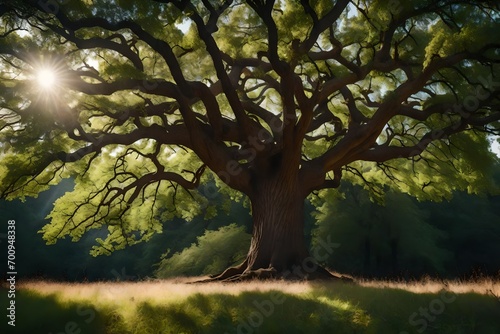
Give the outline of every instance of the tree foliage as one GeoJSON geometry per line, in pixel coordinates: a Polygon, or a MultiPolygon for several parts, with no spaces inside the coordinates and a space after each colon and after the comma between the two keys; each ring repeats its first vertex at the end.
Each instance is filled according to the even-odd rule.
{"type": "MultiPolygon", "coordinates": [[[[0,220],[16,220],[16,257],[18,264],[16,268],[18,275],[24,279],[44,279],[62,281],[135,280],[153,276],[158,268],[158,263],[181,252],[192,245],[207,231],[215,231],[226,225],[237,223],[249,230],[251,220],[247,209],[239,203],[234,203],[226,210],[220,210],[219,215],[207,222],[202,215],[190,221],[178,218],[162,222],[164,233],[155,235],[148,242],[135,245],[112,253],[107,256],[94,257],[89,254],[95,244],[95,239],[104,237],[108,234],[105,227],[85,234],[76,245],[67,238],[47,247],[37,231],[51,221],[45,218],[53,210],[55,200],[74,187],[72,180],[67,180],[39,194],[37,198],[28,198],[23,202],[19,200],[8,201],[0,200],[0,220]]],[[[229,249],[218,258],[229,263],[237,252],[237,248],[246,247],[245,243],[228,242],[225,249],[229,249]]],[[[209,258],[196,268],[194,274],[199,275],[208,271],[207,267],[214,261],[209,258]]],[[[7,223],[0,226],[0,247],[6,244],[7,230],[7,223]]],[[[203,253],[211,253],[211,243],[204,243],[203,253]]],[[[219,207],[224,206],[224,198],[220,196],[214,199],[219,207]]],[[[0,265],[7,266],[7,258],[0,261],[0,265]]],[[[223,268],[211,267],[212,270],[220,270],[223,268]]],[[[229,233],[233,233],[236,228],[230,228],[229,233]]],[[[215,244],[222,249],[224,245],[215,244]]],[[[192,267],[190,273],[194,273],[192,267]]]]}
{"type": "Polygon", "coordinates": [[[326,264],[330,267],[346,273],[373,275],[377,276],[391,273],[396,276],[402,273],[418,276],[423,273],[446,274],[447,266],[452,257],[452,253],[444,246],[444,242],[448,237],[447,233],[434,226],[424,205],[418,205],[409,196],[391,191],[387,192],[384,197],[385,205],[382,207],[370,201],[368,193],[358,188],[344,186],[345,197],[334,200],[326,201],[316,210],[317,227],[314,231],[315,236],[314,240],[320,239],[329,234],[340,246],[333,255],[329,257],[326,264]]]}
{"type": "MultiPolygon", "coordinates": [[[[176,253],[169,257],[162,259],[156,272],[157,277],[195,276],[202,274],[214,274],[222,271],[230,266],[239,264],[244,260],[250,244],[251,235],[246,232],[244,227],[239,227],[234,224],[231,224],[216,231],[206,231],[203,236],[198,237],[197,242],[186,248],[181,252],[176,253]]],[[[166,252],[165,256],[170,255],[166,252]]]]}
{"type": "Polygon", "coordinates": [[[0,194],[6,198],[31,196],[66,177],[75,176],[76,189],[58,200],[49,225],[43,228],[44,238],[50,243],[66,235],[77,241],[87,230],[108,227],[108,237],[99,239],[95,254],[105,253],[148,239],[162,230],[161,221],[179,215],[189,219],[201,211],[213,216],[209,198],[215,191],[190,191],[212,180],[255,199],[255,185],[275,175],[301,181],[295,189],[303,197],[317,190],[339,187],[341,178],[365,186],[380,198],[384,188],[396,186],[417,198],[449,197],[455,188],[473,191],[489,186],[484,181],[494,157],[488,150],[488,135],[498,135],[500,130],[500,44],[496,37],[500,15],[497,1],[347,1],[243,1],[181,0],[177,1],[81,0],[63,2],[27,0],[0,2],[0,61],[1,73],[0,121],[1,163],[0,170],[0,194]],[[58,81],[46,90],[34,80],[42,67],[57,73],[58,81]]]}
{"type": "MultiPolygon", "coordinates": [[[[337,271],[360,277],[407,277],[416,278],[426,275],[438,276],[442,278],[468,278],[480,275],[496,275],[500,266],[500,249],[498,242],[500,235],[500,196],[490,197],[455,193],[452,200],[439,203],[427,201],[418,202],[401,193],[389,192],[384,207],[368,201],[369,194],[362,188],[344,183],[339,190],[346,194],[340,198],[322,198],[306,209],[306,214],[312,221],[313,247],[320,245],[319,241],[328,237],[339,246],[321,263],[337,271]]],[[[216,274],[225,265],[235,263],[235,254],[244,254],[250,235],[237,228],[220,228],[235,222],[249,222],[248,209],[234,203],[229,213],[221,212],[208,223],[199,216],[189,223],[178,218],[164,223],[165,233],[154,236],[150,241],[121,250],[104,257],[91,257],[88,252],[94,244],[96,234],[106,235],[106,230],[87,233],[77,245],[68,240],[59,241],[56,245],[44,246],[36,232],[49,221],[41,219],[53,209],[51,202],[73,186],[67,182],[51,188],[36,199],[27,199],[25,203],[18,201],[0,201],[0,219],[15,219],[18,227],[16,238],[18,264],[17,273],[25,279],[38,279],[91,281],[137,279],[155,275],[160,276],[216,274]],[[241,238],[245,242],[233,242],[241,238]],[[207,242],[196,242],[202,239],[207,242]]],[[[0,245],[7,232],[5,224],[0,230],[0,245]]],[[[218,206],[223,206],[223,198],[217,198],[218,206]]],[[[6,260],[0,264],[7,265],[6,260]]]]}

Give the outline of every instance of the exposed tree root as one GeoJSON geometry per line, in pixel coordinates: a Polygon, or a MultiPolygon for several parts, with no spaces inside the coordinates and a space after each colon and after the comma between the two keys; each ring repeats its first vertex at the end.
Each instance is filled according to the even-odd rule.
{"type": "Polygon", "coordinates": [[[262,268],[255,270],[245,270],[241,275],[237,275],[223,281],[226,282],[239,282],[253,280],[264,280],[277,279],[278,277],[278,272],[273,268],[269,268],[265,269],[262,268]]]}
{"type": "Polygon", "coordinates": [[[298,281],[306,281],[319,280],[332,281],[339,280],[345,282],[353,282],[353,279],[346,276],[333,274],[324,268],[319,266],[313,271],[305,273],[297,271],[293,272],[289,270],[279,272],[274,268],[261,268],[254,270],[249,270],[247,266],[247,261],[238,266],[229,268],[220,274],[209,277],[211,278],[196,281],[192,283],[203,283],[216,282],[233,283],[254,280],[275,280],[298,281]]]}
{"type": "Polygon", "coordinates": [[[193,282],[194,283],[200,283],[217,282],[221,282],[232,278],[238,276],[242,275],[246,268],[247,262],[248,261],[246,261],[241,264],[235,267],[231,267],[219,274],[210,276],[210,278],[193,282]]]}

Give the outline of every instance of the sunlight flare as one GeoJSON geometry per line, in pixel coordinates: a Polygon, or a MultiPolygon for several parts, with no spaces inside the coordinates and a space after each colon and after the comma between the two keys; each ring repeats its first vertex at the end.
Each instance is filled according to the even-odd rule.
{"type": "Polygon", "coordinates": [[[31,77],[33,88],[37,91],[41,98],[48,99],[56,99],[60,97],[61,91],[65,84],[67,77],[67,66],[63,57],[56,56],[41,55],[37,57],[34,56],[31,64],[32,68],[31,77]]]}
{"type": "Polygon", "coordinates": [[[36,74],[36,80],[39,87],[44,90],[50,90],[54,89],[57,83],[57,75],[53,69],[47,68],[43,68],[39,70],[38,70],[36,74]]]}

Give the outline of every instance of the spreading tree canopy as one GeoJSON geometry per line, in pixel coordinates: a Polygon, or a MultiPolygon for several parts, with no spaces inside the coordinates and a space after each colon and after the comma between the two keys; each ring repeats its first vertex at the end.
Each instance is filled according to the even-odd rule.
{"type": "MultiPolygon", "coordinates": [[[[162,230],[162,223],[176,213],[187,219],[200,212],[212,217],[211,198],[224,191],[234,200],[245,194],[252,206],[253,235],[247,258],[240,266],[226,270],[218,279],[260,276],[287,277],[313,277],[327,273],[312,264],[303,239],[303,202],[309,194],[324,195],[326,189],[339,187],[341,179],[365,185],[378,198],[388,186],[421,198],[447,197],[454,189],[483,190],[485,175],[493,158],[488,140],[500,133],[500,9],[497,1],[300,0],[165,0],[149,1],[113,0],[15,0],[0,2],[0,140],[1,144],[0,195],[5,198],[31,196],[69,176],[75,179],[76,188],[59,199],[43,234],[49,244],[66,235],[77,241],[87,230],[107,228],[107,237],[97,240],[94,254],[107,253],[147,239],[162,230]]],[[[325,235],[325,252],[331,248],[325,235]]]]}

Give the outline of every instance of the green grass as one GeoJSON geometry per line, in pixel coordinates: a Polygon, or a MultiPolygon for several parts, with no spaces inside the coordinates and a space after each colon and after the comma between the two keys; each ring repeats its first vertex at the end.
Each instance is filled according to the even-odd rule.
{"type": "MultiPolygon", "coordinates": [[[[369,282],[352,284],[338,282],[326,283],[299,283],[259,282],[243,284],[217,284],[191,285],[169,281],[156,282],[72,284],[37,282],[21,284],[16,292],[16,327],[7,326],[5,315],[0,326],[1,333],[91,334],[211,333],[215,334],[236,333],[378,333],[426,333],[453,334],[466,333],[495,334],[500,333],[500,301],[494,296],[500,289],[499,284],[492,282],[477,284],[457,284],[447,285],[447,292],[440,290],[445,286],[435,283],[398,284],[369,282]]],[[[2,305],[6,305],[6,289],[1,290],[2,305]]]]}

